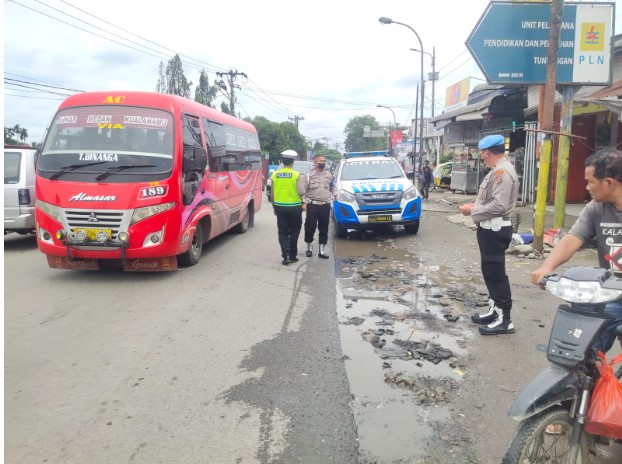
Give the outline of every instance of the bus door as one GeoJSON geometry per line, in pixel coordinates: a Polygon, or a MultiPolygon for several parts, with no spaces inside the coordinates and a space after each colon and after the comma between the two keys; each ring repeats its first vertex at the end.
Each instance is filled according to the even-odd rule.
{"type": "Polygon", "coordinates": [[[225,170],[226,166],[224,162],[227,153],[226,148],[225,132],[222,124],[207,120],[206,118],[201,118],[203,133],[208,149],[208,159],[209,169],[205,181],[206,196],[213,211],[212,224],[213,232],[222,233],[228,228],[229,217],[228,206],[228,202],[231,195],[229,173],[225,170]]]}

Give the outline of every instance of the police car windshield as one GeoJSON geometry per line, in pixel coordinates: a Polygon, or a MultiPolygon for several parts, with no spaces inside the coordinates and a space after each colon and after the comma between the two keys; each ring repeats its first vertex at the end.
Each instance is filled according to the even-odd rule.
{"type": "Polygon", "coordinates": [[[343,167],[341,178],[341,180],[351,181],[356,180],[383,179],[404,177],[404,175],[398,165],[392,160],[362,160],[360,161],[351,161],[346,163],[343,167]]]}

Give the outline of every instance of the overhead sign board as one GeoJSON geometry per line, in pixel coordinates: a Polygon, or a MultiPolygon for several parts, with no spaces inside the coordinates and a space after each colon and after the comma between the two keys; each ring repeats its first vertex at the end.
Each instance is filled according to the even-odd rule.
{"type": "Polygon", "coordinates": [[[465,105],[467,104],[468,97],[470,89],[470,77],[468,77],[450,86],[446,90],[445,107],[445,111],[449,111],[465,105]]]}
{"type": "MultiPolygon", "coordinates": [[[[466,45],[489,82],[493,84],[542,84],[546,82],[546,70],[551,12],[551,3],[537,3],[491,2],[466,41],[466,45]]],[[[606,85],[612,83],[611,59],[613,54],[612,26],[614,3],[575,3],[565,2],[563,10],[558,48],[556,77],[559,84],[606,85]]]]}

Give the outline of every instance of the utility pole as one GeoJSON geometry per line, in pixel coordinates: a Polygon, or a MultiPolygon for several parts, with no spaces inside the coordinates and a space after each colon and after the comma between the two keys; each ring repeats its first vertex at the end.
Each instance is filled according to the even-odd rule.
{"type": "Polygon", "coordinates": [[[290,117],[288,117],[288,119],[294,121],[294,123],[297,129],[298,129],[299,125],[299,121],[304,120],[304,117],[296,115],[294,118],[290,117]]]}
{"type": "Polygon", "coordinates": [[[234,106],[235,104],[234,87],[241,88],[235,85],[234,83],[237,76],[242,76],[247,79],[248,79],[247,75],[243,72],[239,72],[236,70],[230,70],[226,73],[216,72],[216,75],[222,79],[225,76],[227,76],[230,91],[228,93],[225,86],[223,90],[225,94],[229,99],[229,108],[231,116],[235,116],[235,110],[234,106]]]}
{"type": "Polygon", "coordinates": [[[555,94],[557,59],[562,16],[564,4],[564,0],[553,0],[551,4],[551,16],[548,41],[548,48],[546,68],[546,82],[544,88],[544,101],[543,116],[540,128],[544,133],[544,139],[540,147],[540,162],[537,187],[536,206],[534,217],[534,233],[533,248],[539,251],[543,250],[543,237],[545,221],[546,205],[548,190],[548,180],[551,160],[552,144],[552,134],[554,127],[555,94]]]}

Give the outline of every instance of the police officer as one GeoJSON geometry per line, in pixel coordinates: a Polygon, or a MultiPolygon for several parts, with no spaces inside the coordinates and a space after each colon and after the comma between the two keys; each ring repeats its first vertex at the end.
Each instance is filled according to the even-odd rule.
{"type": "Polygon", "coordinates": [[[302,197],[305,192],[305,182],[300,173],[292,169],[294,161],[298,156],[295,150],[286,150],[281,153],[283,166],[272,173],[272,200],[275,214],[277,218],[278,237],[283,259],[282,264],[287,265],[298,261],[297,254],[297,244],[302,225],[302,197]]]}
{"type": "Polygon", "coordinates": [[[306,256],[311,257],[313,253],[313,238],[317,226],[319,234],[319,248],[318,257],[328,260],[329,256],[326,252],[326,248],[328,237],[333,184],[332,175],[325,170],[326,164],[326,158],[322,155],[317,154],[314,158],[314,169],[305,176],[306,182],[306,193],[305,197],[306,209],[305,230],[306,256]]]}
{"type": "Polygon", "coordinates": [[[490,135],[481,139],[478,145],[480,156],[490,171],[485,177],[480,186],[476,202],[458,206],[463,215],[470,215],[477,226],[477,238],[480,250],[482,274],[490,296],[488,312],[471,316],[472,321],[483,325],[478,329],[482,335],[511,334],[515,332],[511,317],[512,302],[510,285],[505,266],[505,253],[511,241],[513,232],[510,215],[515,206],[518,194],[518,177],[513,164],[504,156],[505,142],[503,135],[490,135]]]}

